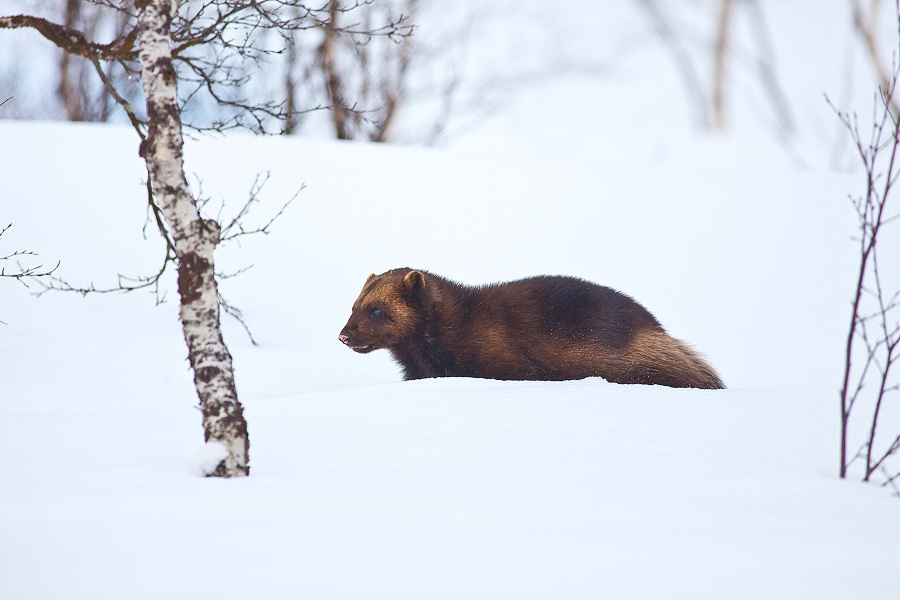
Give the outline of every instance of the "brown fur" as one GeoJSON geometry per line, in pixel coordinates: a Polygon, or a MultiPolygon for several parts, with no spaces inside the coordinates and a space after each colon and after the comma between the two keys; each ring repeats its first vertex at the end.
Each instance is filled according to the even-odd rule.
{"type": "Polygon", "coordinates": [[[369,277],[352,308],[351,317],[339,336],[341,341],[356,352],[365,353],[386,347],[403,368],[405,379],[450,376],[519,380],[565,380],[599,376],[616,383],[658,384],[674,387],[720,388],[725,386],[713,368],[684,342],[669,336],[653,315],[631,298],[612,289],[576,278],[543,276],[480,287],[467,287],[427,272],[404,268],[369,277]]]}

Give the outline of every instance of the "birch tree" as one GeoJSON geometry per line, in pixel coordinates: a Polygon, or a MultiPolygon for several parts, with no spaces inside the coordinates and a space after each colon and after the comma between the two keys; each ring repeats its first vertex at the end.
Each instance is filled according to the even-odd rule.
{"type": "MultiPolygon", "coordinates": [[[[334,32],[360,36],[407,37],[411,31],[404,18],[380,24],[376,30],[364,30],[353,22],[342,28],[328,20],[336,11],[307,7],[295,1],[263,0],[214,1],[138,0],[135,4],[93,0],[93,5],[115,14],[121,26],[114,41],[100,44],[75,25],[54,23],[42,17],[27,15],[0,16],[0,29],[28,28],[35,31],[67,53],[89,61],[111,97],[126,114],[141,140],[139,153],[148,168],[148,200],[152,216],[167,247],[161,271],[152,277],[131,279],[110,290],[76,288],[62,282],[60,287],[46,287],[81,292],[128,291],[157,285],[169,264],[177,267],[181,322],[200,403],[206,442],[222,445],[222,459],[209,475],[227,477],[249,475],[249,439],[242,407],[237,397],[231,357],[220,331],[220,308],[241,319],[238,313],[218,296],[213,251],[222,240],[251,233],[238,223],[255,199],[256,187],[236,219],[223,228],[213,220],[202,217],[183,170],[183,127],[219,130],[242,126],[265,134],[273,121],[280,122],[296,114],[296,109],[274,100],[254,100],[242,93],[261,58],[281,52],[298,31],[328,26],[334,32]],[[134,89],[122,90],[123,78],[112,79],[101,66],[116,63],[128,74],[139,72],[145,107],[141,107],[134,89]],[[218,107],[217,116],[185,121],[186,107],[193,101],[218,107]],[[283,42],[272,46],[270,36],[283,42]]],[[[348,12],[370,3],[364,0],[336,12],[348,12]]],[[[264,233],[270,224],[255,231],[264,233]]]]}
{"type": "Polygon", "coordinates": [[[154,196],[172,237],[178,270],[178,288],[181,300],[180,316],[202,414],[206,442],[220,442],[227,450],[227,455],[211,475],[229,477],[249,475],[249,440],[246,421],[236,391],[231,356],[223,340],[220,327],[218,296],[215,278],[213,252],[220,239],[221,227],[213,220],[201,218],[197,204],[190,191],[183,167],[183,141],[177,94],[177,76],[172,60],[171,25],[179,4],[171,0],[140,0],[137,5],[139,11],[137,25],[141,78],[146,100],[148,120],[148,137],[141,143],[140,152],[146,163],[154,196]]]}

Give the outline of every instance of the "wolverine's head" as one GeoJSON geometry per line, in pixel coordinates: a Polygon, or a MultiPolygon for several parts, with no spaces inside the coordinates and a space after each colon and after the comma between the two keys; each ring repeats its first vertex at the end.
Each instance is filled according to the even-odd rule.
{"type": "Polygon", "coordinates": [[[360,353],[367,353],[380,348],[392,348],[410,339],[414,331],[417,318],[416,311],[424,284],[424,276],[421,271],[404,268],[391,270],[380,275],[373,274],[369,276],[359,296],[352,307],[352,314],[339,336],[339,340],[353,350],[360,353]]]}

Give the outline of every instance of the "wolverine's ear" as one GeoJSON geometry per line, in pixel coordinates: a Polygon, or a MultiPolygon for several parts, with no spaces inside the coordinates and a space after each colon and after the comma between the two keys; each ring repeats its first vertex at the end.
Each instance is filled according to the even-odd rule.
{"type": "Polygon", "coordinates": [[[376,275],[374,272],[367,277],[366,282],[367,283],[373,279],[376,275]]]}
{"type": "Polygon", "coordinates": [[[407,291],[411,292],[416,291],[424,287],[424,276],[422,272],[414,270],[406,274],[403,281],[404,287],[407,291]]]}

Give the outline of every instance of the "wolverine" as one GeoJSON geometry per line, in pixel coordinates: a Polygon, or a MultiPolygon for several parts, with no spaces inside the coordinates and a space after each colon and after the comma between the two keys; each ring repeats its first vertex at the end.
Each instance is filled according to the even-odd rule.
{"type": "Polygon", "coordinates": [[[351,316],[338,339],[355,352],[367,353],[377,349],[388,349],[402,368],[405,380],[440,377],[470,377],[509,380],[570,380],[598,376],[614,383],[645,384],[712,389],[725,388],[717,372],[686,343],[670,336],[651,313],[631,297],[607,287],[578,278],[563,276],[538,276],[510,282],[480,286],[466,286],[420,269],[398,268],[379,275],[370,275],[352,308],[351,316]]]}

